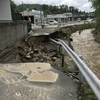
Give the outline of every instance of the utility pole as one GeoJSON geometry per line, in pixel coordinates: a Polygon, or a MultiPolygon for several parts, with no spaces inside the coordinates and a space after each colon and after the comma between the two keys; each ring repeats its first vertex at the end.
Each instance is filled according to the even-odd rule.
{"type": "MultiPolygon", "coordinates": [[[[23,21],[24,19],[24,10],[23,12],[23,21]]],[[[22,2],[22,8],[23,6],[23,0],[22,2]]]]}
{"type": "Polygon", "coordinates": [[[42,25],[42,20],[41,11],[40,9],[40,19],[42,25]]]}
{"type": "Polygon", "coordinates": [[[74,20],[74,8],[73,10],[73,22],[74,20]]]}
{"type": "Polygon", "coordinates": [[[27,8],[28,19],[29,21],[29,9],[27,8]]]}
{"type": "Polygon", "coordinates": [[[70,9],[72,10],[72,18],[73,20],[71,21],[74,21],[74,8],[70,9]]]}
{"type": "Polygon", "coordinates": [[[67,22],[67,4],[66,6],[66,24],[67,22]]]}

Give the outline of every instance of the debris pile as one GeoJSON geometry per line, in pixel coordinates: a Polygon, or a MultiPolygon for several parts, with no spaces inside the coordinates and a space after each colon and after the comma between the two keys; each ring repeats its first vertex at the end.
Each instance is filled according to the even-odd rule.
{"type": "Polygon", "coordinates": [[[48,41],[49,42],[42,42],[41,44],[40,40],[38,45],[38,43],[34,44],[33,44],[30,42],[31,45],[30,46],[28,42],[30,41],[18,41],[20,42],[16,43],[15,47],[17,52],[18,52],[17,58],[21,60],[23,62],[45,62],[49,63],[54,66],[60,66],[61,64],[60,65],[61,60],[60,57],[61,57],[55,46],[48,41]]]}

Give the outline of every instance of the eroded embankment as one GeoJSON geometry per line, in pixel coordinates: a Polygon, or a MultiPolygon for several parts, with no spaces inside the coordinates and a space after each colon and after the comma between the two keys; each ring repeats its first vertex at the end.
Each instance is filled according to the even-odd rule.
{"type": "Polygon", "coordinates": [[[49,41],[49,37],[44,35],[45,36],[37,36],[33,37],[33,36],[28,38],[28,40],[26,41],[20,41],[16,43],[15,48],[16,52],[18,52],[18,56],[20,60],[21,59],[22,62],[44,62],[49,63],[54,66],[54,65],[56,66],[60,66],[60,62],[61,62],[60,60],[61,56],[58,51],[57,48],[58,48],[57,45],[53,44],[49,41]]]}

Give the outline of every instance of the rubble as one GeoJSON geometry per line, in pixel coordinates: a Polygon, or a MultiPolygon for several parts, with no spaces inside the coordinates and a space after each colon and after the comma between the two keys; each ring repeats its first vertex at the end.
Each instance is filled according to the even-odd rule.
{"type": "Polygon", "coordinates": [[[48,41],[46,42],[42,42],[45,40],[41,39],[39,38],[41,37],[37,37],[40,39],[37,43],[36,39],[33,37],[33,41],[32,40],[32,36],[31,38],[31,42],[30,40],[26,41],[20,41],[20,43],[17,43],[15,46],[16,50],[18,53],[18,58],[21,59],[22,62],[47,62],[51,64],[52,65],[60,66],[58,63],[58,59],[60,62],[60,56],[58,52],[56,47],[48,41]],[[33,44],[33,42],[34,40],[36,43],[33,44]],[[30,41],[31,45],[29,45],[29,41],[30,41]],[[41,40],[41,44],[40,42],[41,40]]]}
{"type": "Polygon", "coordinates": [[[57,60],[57,57],[52,57],[52,60],[55,61],[57,60]]]}

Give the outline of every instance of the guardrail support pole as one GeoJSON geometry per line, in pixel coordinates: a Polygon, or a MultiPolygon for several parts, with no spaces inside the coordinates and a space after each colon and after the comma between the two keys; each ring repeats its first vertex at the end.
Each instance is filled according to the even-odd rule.
{"type": "Polygon", "coordinates": [[[84,78],[80,70],[79,71],[79,79],[82,84],[84,82],[84,78]]]}
{"type": "Polygon", "coordinates": [[[65,53],[63,46],[62,49],[62,63],[61,67],[64,67],[64,51],[65,53]]]}
{"type": "Polygon", "coordinates": [[[61,50],[61,46],[59,46],[59,53],[61,50]]]}
{"type": "Polygon", "coordinates": [[[64,54],[62,54],[62,63],[61,67],[64,67],[64,54]]]}

